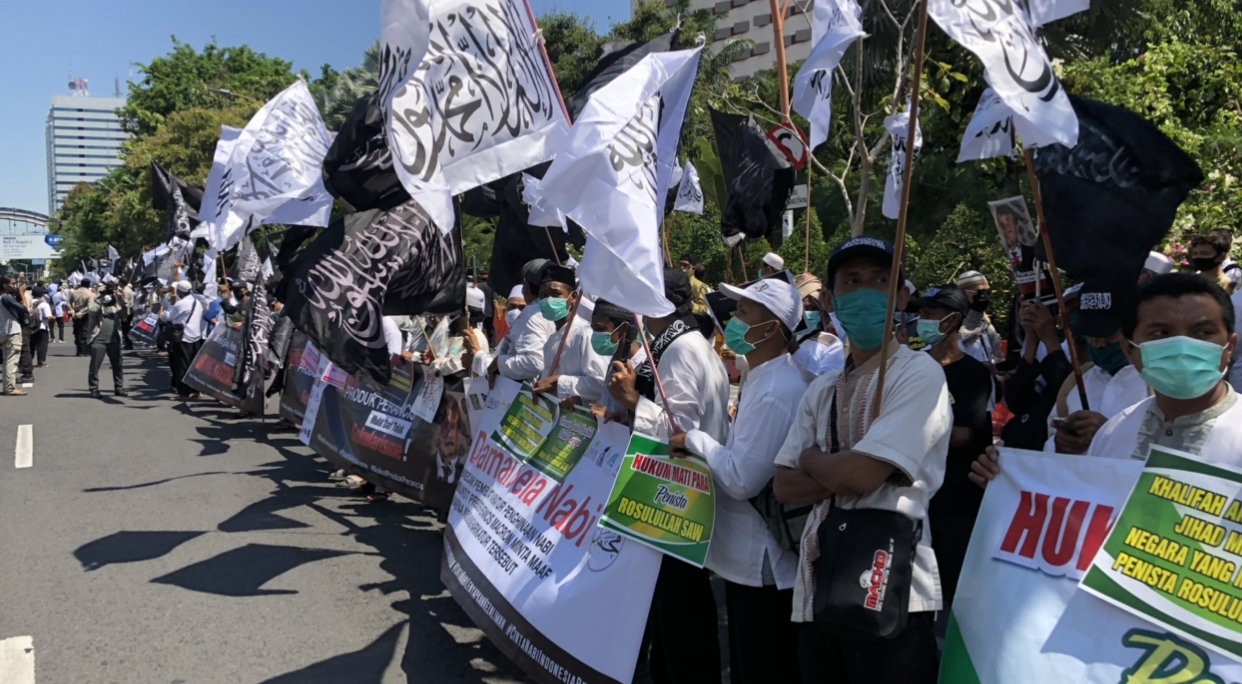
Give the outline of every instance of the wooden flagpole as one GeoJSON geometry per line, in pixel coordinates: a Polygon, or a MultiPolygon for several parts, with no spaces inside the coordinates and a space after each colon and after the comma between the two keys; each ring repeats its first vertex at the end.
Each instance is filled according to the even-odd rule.
{"type": "Polygon", "coordinates": [[[638,338],[642,341],[642,345],[647,357],[647,362],[650,364],[657,391],[660,395],[663,406],[671,428],[671,434],[678,434],[682,432],[677,423],[669,406],[666,393],[663,387],[655,361],[652,355],[644,332],[641,325],[641,321],[636,314],[636,322],[638,325],[638,338]]]}
{"type": "Polygon", "coordinates": [[[780,105],[781,112],[788,120],[790,108],[789,92],[785,46],[783,31],[785,9],[789,6],[787,2],[783,8],[779,0],[769,0],[774,38],[774,46],[776,58],[776,67],[778,78],[780,105]]]}
{"type": "Polygon", "coordinates": [[[913,150],[918,133],[921,87],[928,18],[928,0],[920,2],[914,63],[914,71],[911,89],[906,151],[897,230],[895,239],[886,310],[885,331],[881,345],[879,374],[875,397],[875,415],[879,415],[884,390],[889,346],[893,337],[888,331],[894,317],[898,290],[905,286],[900,277],[904,256],[913,168],[913,150]]]}
{"type": "MultiPolygon", "coordinates": [[[[1067,308],[1050,237],[1049,228],[1042,205],[1041,196],[1038,181],[1034,172],[1032,150],[1028,147],[1024,152],[1025,163],[1039,221],[1043,243],[1047,254],[1047,264],[1057,301],[1068,347],[1076,384],[1083,410],[1090,410],[1077,347],[1074,342],[1067,308]]],[[[1036,278],[1038,284],[1039,274],[1037,269],[1036,278]]]]}
{"type": "Polygon", "coordinates": [[[804,210],[806,227],[805,228],[804,272],[809,274],[809,261],[811,226],[811,197],[812,165],[810,156],[812,152],[808,145],[807,154],[807,205],[804,210]]]}
{"type": "Polygon", "coordinates": [[[578,291],[579,297],[571,309],[567,317],[568,321],[565,325],[565,331],[560,342],[550,370],[546,377],[551,377],[555,375],[556,370],[568,337],[582,297],[581,291],[578,291]]]}

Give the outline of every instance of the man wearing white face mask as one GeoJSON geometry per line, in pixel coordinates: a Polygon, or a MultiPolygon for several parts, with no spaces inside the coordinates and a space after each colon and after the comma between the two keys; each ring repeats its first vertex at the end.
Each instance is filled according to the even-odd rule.
{"type": "MultiPolygon", "coordinates": [[[[1087,454],[1091,456],[1145,460],[1152,447],[1159,446],[1208,457],[1234,466],[1242,465],[1242,406],[1235,391],[1223,378],[1238,340],[1235,330],[1235,314],[1228,295],[1218,284],[1192,274],[1170,274],[1157,277],[1141,288],[1125,316],[1122,329],[1128,341],[1126,354],[1155,393],[1109,420],[1096,434],[1087,454]]],[[[990,449],[973,464],[972,480],[983,487],[1001,471],[996,451],[990,449]]]]}

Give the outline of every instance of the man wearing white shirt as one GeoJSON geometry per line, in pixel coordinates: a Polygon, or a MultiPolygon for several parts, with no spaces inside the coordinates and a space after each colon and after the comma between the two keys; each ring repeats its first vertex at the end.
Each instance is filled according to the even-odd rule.
{"type": "MultiPolygon", "coordinates": [[[[653,358],[646,359],[636,368],[613,361],[608,387],[610,395],[633,414],[633,431],[666,440],[673,434],[669,419],[675,421],[677,431],[700,430],[720,444],[726,442],[728,427],[727,406],[730,388],[724,365],[706,338],[700,333],[692,313],[693,301],[689,276],[679,269],[665,269],[665,295],[676,310],[665,317],[645,317],[645,326],[654,339],[649,346],[653,358]],[[662,383],[664,398],[658,393],[652,364],[662,383]],[[665,411],[665,400],[671,415],[665,411]]],[[[668,556],[664,557],[652,604],[652,674],[655,681],[681,684],[720,683],[717,613],[707,571],[668,556]]]]}
{"type": "MultiPolygon", "coordinates": [[[[834,309],[851,340],[851,355],[842,374],[821,376],[809,386],[799,406],[792,428],[776,458],[775,495],[785,505],[814,505],[800,544],[799,568],[794,585],[792,621],[800,623],[798,656],[804,684],[935,683],[939,655],[933,628],[934,612],[942,609],[940,581],[927,518],[928,505],[943,481],[952,425],[949,394],[944,372],[932,357],[891,341],[882,398],[877,414],[875,408],[883,339],[892,330],[886,302],[893,256],[892,244],[861,236],[844,242],[830,256],[827,278],[834,309]],[[896,512],[914,521],[921,534],[911,561],[908,616],[904,630],[890,638],[824,632],[814,622],[817,564],[835,562],[834,557],[820,557],[819,528],[833,508],[896,512]]],[[[904,311],[909,295],[901,289],[895,306],[904,311]]]]}
{"type": "Polygon", "coordinates": [[[764,279],[743,290],[723,283],[720,291],[738,301],[737,312],[723,332],[728,346],[747,360],[751,372],[731,431],[723,444],[699,429],[670,438],[671,453],[686,449],[706,457],[717,491],[717,515],[706,567],[724,579],[730,641],[731,681],[744,684],[774,681],[798,682],[797,633],[790,619],[798,555],[778,542],[750,500],[759,494],[777,473],[773,460],[787,436],[807,385],[787,350],[792,331],[802,319],[803,310],[798,291],[784,281],[764,279]]]}
{"type": "Polygon", "coordinates": [[[382,325],[385,342],[390,357],[393,356],[401,355],[404,350],[404,341],[402,332],[400,326],[395,317],[391,316],[382,316],[382,325]]]}
{"type": "Polygon", "coordinates": [[[173,305],[164,312],[163,317],[167,324],[174,326],[182,326],[180,336],[174,340],[170,354],[170,362],[173,384],[176,391],[173,401],[184,401],[202,396],[182,381],[185,375],[203,343],[203,319],[204,307],[201,301],[191,293],[192,289],[191,284],[184,280],[177,280],[174,285],[173,305]]]}
{"type": "Polygon", "coordinates": [[[801,297],[807,329],[801,338],[791,343],[791,360],[801,373],[807,385],[821,375],[840,372],[845,366],[845,347],[841,339],[825,330],[825,326],[832,326],[831,320],[828,315],[823,313],[822,299],[823,287],[819,279],[809,274],[803,274],[795,277],[795,284],[801,297]]]}
{"type": "Polygon", "coordinates": [[[498,374],[520,382],[532,380],[544,371],[543,347],[546,341],[555,331],[554,323],[542,316],[536,298],[541,281],[543,268],[551,262],[545,259],[536,259],[526,264],[522,270],[527,305],[512,324],[508,333],[497,349],[494,357],[483,366],[489,379],[498,374]]]}
{"type": "Polygon", "coordinates": [[[540,292],[541,315],[553,322],[557,330],[545,342],[543,353],[544,365],[540,380],[534,384],[534,392],[555,394],[558,399],[565,401],[578,396],[583,405],[600,402],[604,394],[608,360],[594,351],[591,344],[592,327],[582,315],[571,315],[583,294],[576,291],[576,276],[570,269],[553,265],[545,267],[540,292]]]}

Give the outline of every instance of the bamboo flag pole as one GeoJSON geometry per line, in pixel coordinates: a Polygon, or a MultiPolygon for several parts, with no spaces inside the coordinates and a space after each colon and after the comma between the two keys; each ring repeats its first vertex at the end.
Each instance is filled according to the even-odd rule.
{"type": "MultiPolygon", "coordinates": [[[[1069,350],[1077,388],[1083,410],[1090,410],[1077,347],[1074,343],[1068,312],[1050,237],[1049,228],[1042,205],[1040,190],[1033,166],[1032,150],[1028,147],[1024,152],[1025,163],[1039,221],[1043,243],[1047,254],[1047,264],[1056,297],[1069,350]]],[[[1036,282],[1039,283],[1039,271],[1036,270],[1036,282]]]]}
{"type": "Polygon", "coordinates": [[[642,327],[640,318],[636,315],[635,318],[638,325],[638,338],[642,341],[642,345],[646,355],[646,361],[651,367],[657,391],[661,398],[663,406],[671,428],[671,434],[678,434],[682,432],[677,424],[667,400],[667,396],[662,384],[659,374],[658,369],[649,347],[647,339],[642,327]]]}
{"type": "Polygon", "coordinates": [[[776,68],[778,77],[780,104],[780,109],[785,118],[788,119],[790,109],[789,92],[785,46],[783,31],[785,9],[789,6],[781,7],[780,0],[769,0],[774,36],[774,46],[776,58],[776,68]]]}
{"type": "Polygon", "coordinates": [[[567,317],[563,335],[558,345],[557,351],[547,377],[551,377],[555,375],[565,345],[568,338],[582,298],[582,292],[578,291],[579,296],[572,307],[567,317]]]}
{"type": "Polygon", "coordinates": [[[804,210],[806,227],[805,232],[804,273],[810,273],[809,268],[810,237],[811,233],[811,183],[812,169],[813,165],[810,158],[812,152],[808,145],[807,153],[808,157],[807,162],[807,205],[804,210]]]}
{"type": "MultiPolygon", "coordinates": [[[[906,158],[903,173],[897,232],[894,242],[894,252],[890,274],[885,323],[886,332],[894,317],[898,290],[905,285],[900,276],[904,255],[913,167],[913,147],[918,134],[918,127],[922,76],[928,18],[928,0],[923,0],[920,5],[910,102],[909,119],[907,130],[906,158]]],[[[879,415],[883,395],[889,347],[892,338],[892,334],[884,334],[881,346],[879,374],[875,397],[875,415],[879,415]]]]}

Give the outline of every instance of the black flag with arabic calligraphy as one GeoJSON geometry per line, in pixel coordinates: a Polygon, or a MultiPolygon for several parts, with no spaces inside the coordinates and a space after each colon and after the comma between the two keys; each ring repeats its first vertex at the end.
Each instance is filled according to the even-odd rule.
{"type": "Polygon", "coordinates": [[[287,266],[282,285],[286,313],[331,361],[350,374],[383,387],[392,376],[382,323],[383,315],[460,312],[465,302],[465,276],[458,228],[446,235],[434,226],[417,202],[411,201],[384,212],[377,209],[350,214],[328,227],[287,266]]]}
{"type": "Polygon", "coordinates": [[[1098,330],[1105,336],[1115,331],[1115,324],[1150,252],[1163,242],[1184,199],[1205,177],[1195,161],[1148,121],[1128,110],[1075,96],[1069,96],[1079,122],[1078,144],[1071,149],[1058,144],[1036,148],[1035,164],[1048,231],[1058,266],[1074,279],[1084,281],[1081,298],[1083,334],[1098,330]]]}
{"type": "Polygon", "coordinates": [[[188,184],[165,169],[153,159],[151,163],[152,185],[152,206],[154,210],[167,212],[165,227],[165,240],[171,240],[174,236],[186,240],[190,240],[190,232],[198,222],[198,214],[204,193],[203,189],[188,184]]]}
{"type": "Polygon", "coordinates": [[[726,205],[723,209],[721,230],[724,242],[731,247],[746,239],[756,239],[769,236],[773,230],[779,230],[782,214],[788,202],[796,180],[796,171],[786,159],[775,151],[752,118],[709,110],[727,195],[726,205]]]}

